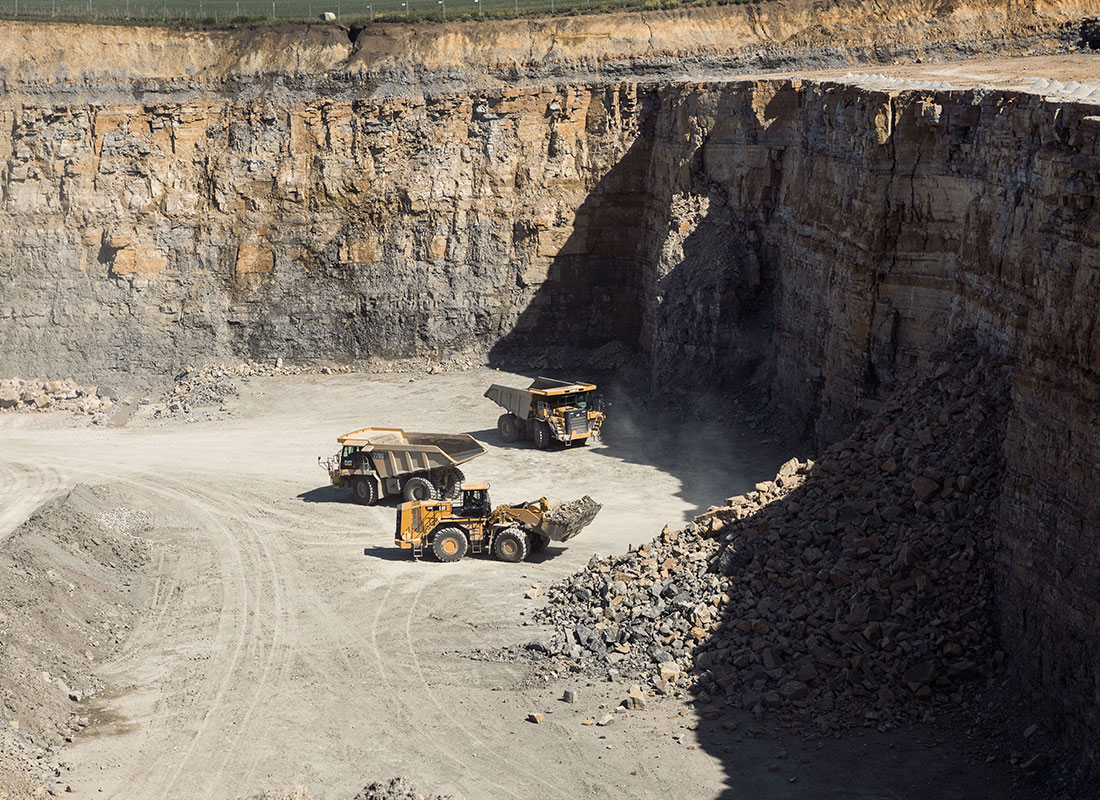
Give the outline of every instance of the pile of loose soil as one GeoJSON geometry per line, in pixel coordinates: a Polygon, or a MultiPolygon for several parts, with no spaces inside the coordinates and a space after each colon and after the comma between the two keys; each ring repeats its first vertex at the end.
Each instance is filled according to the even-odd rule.
{"type": "Polygon", "coordinates": [[[0,791],[0,796],[22,797],[46,790],[56,749],[88,723],[83,714],[83,701],[102,688],[93,671],[94,665],[114,653],[131,628],[142,602],[138,578],[149,558],[150,546],[144,535],[151,525],[145,513],[124,506],[125,497],[114,488],[80,486],[63,498],[47,503],[0,544],[0,791]]]}
{"type": "Polygon", "coordinates": [[[944,361],[929,380],[889,400],[880,414],[828,449],[817,463],[790,460],[773,480],[706,512],[681,531],[666,528],[656,540],[618,557],[594,558],[585,570],[552,587],[539,619],[554,630],[527,646],[527,652],[564,668],[638,680],[655,693],[692,691],[712,714],[723,705],[776,714],[796,727],[827,732],[863,725],[886,729],[903,722],[932,719],[938,708],[966,708],[973,692],[1002,668],[1003,654],[995,650],[991,611],[993,535],[989,511],[997,499],[1003,424],[1010,407],[1006,363],[962,351],[944,361]]]}

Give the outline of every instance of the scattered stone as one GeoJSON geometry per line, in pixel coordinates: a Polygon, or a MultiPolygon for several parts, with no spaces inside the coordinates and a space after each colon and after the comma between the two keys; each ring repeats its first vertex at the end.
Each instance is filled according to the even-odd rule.
{"type": "Polygon", "coordinates": [[[966,703],[968,682],[989,678],[1004,667],[992,649],[992,532],[987,511],[997,501],[1001,432],[1011,404],[1004,363],[962,348],[946,357],[944,371],[885,400],[880,414],[860,425],[849,438],[830,446],[817,462],[787,461],[775,478],[704,512],[680,531],[667,526],[655,540],[617,556],[593,558],[585,569],[547,589],[547,604],[534,615],[553,630],[540,652],[525,651],[530,658],[567,659],[571,669],[646,682],[659,693],[682,686],[704,704],[731,705],[830,733],[856,726],[885,728],[935,718],[933,708],[966,703]]]}
{"type": "Polygon", "coordinates": [[[562,700],[569,704],[575,704],[577,696],[576,690],[572,689],[564,689],[562,700]]]}
{"type": "Polygon", "coordinates": [[[372,783],[356,794],[353,800],[459,800],[455,796],[426,793],[421,790],[406,777],[398,777],[382,782],[372,783]]]}
{"type": "Polygon", "coordinates": [[[640,685],[634,683],[630,688],[626,697],[621,701],[620,705],[626,709],[635,710],[640,710],[646,708],[646,702],[645,695],[640,685]]]}
{"type": "Polygon", "coordinates": [[[542,713],[531,713],[527,715],[527,721],[536,724],[541,724],[543,720],[544,716],[542,713]]]}

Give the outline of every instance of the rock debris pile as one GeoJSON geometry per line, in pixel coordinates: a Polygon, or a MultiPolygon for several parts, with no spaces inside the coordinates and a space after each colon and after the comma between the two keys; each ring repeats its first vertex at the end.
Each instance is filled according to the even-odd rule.
{"type": "Polygon", "coordinates": [[[959,354],[941,364],[932,378],[887,402],[882,412],[828,450],[818,462],[790,460],[774,479],[705,513],[681,531],[666,528],[656,540],[618,557],[593,558],[586,569],[553,587],[538,618],[555,629],[526,647],[532,654],[563,659],[570,667],[646,682],[659,693],[691,689],[704,704],[737,706],[762,714],[773,709],[796,726],[834,732],[860,724],[886,729],[903,721],[930,720],[941,706],[965,707],[978,682],[1000,670],[1004,654],[994,651],[991,601],[992,537],[989,510],[997,500],[1002,426],[1009,407],[1008,364],[971,354],[959,354]]]}
{"type": "MultiPolygon", "coordinates": [[[[215,363],[196,368],[189,366],[176,376],[173,386],[159,402],[152,404],[151,410],[154,417],[188,413],[195,408],[221,405],[227,400],[239,396],[239,380],[255,377],[267,377],[303,374],[312,370],[299,366],[284,365],[281,358],[271,362],[249,361],[238,364],[215,363]]],[[[351,371],[348,367],[326,368],[319,370],[324,373],[351,371]]]]}
{"type": "Polygon", "coordinates": [[[592,521],[602,508],[602,504],[596,503],[590,496],[586,495],[581,499],[565,502],[553,508],[545,515],[545,519],[553,527],[560,530],[563,535],[571,535],[588,525],[592,521]]]}
{"type": "Polygon", "coordinates": [[[100,414],[110,409],[114,405],[110,398],[100,396],[97,387],[79,385],[71,379],[49,381],[12,379],[0,379],[0,411],[9,411],[24,412],[61,410],[93,415],[100,414]]]}

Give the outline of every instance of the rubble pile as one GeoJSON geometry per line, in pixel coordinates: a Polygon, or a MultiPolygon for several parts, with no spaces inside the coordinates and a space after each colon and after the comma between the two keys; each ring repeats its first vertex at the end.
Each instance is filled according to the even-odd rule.
{"type": "Polygon", "coordinates": [[[61,410],[87,414],[96,414],[110,409],[114,402],[109,398],[100,396],[96,387],[79,385],[71,379],[45,381],[44,380],[0,379],[0,411],[12,411],[21,412],[61,410]]]}
{"type": "Polygon", "coordinates": [[[620,556],[593,559],[585,570],[552,587],[538,618],[555,629],[526,648],[537,656],[564,657],[571,667],[644,681],[661,693],[689,688],[705,703],[733,705],[762,714],[772,709],[794,724],[831,732],[862,724],[885,729],[906,720],[930,720],[941,706],[966,707],[975,683],[1000,669],[1004,655],[993,650],[991,587],[993,532],[987,522],[999,488],[1001,427],[1009,407],[1007,363],[960,354],[937,368],[932,379],[888,400],[881,413],[829,449],[817,463],[790,460],[773,480],[706,512],[682,530],[665,529],[654,541],[620,556]]]}
{"type": "MultiPolygon", "coordinates": [[[[167,416],[179,413],[189,413],[194,408],[222,405],[226,400],[239,396],[238,380],[251,378],[296,375],[314,371],[306,367],[284,365],[281,358],[269,362],[249,361],[238,364],[212,363],[197,368],[190,366],[186,367],[176,376],[173,387],[151,409],[153,416],[167,416]]],[[[348,367],[325,368],[320,370],[323,374],[351,371],[348,367]]]]}
{"type": "Polygon", "coordinates": [[[552,509],[544,516],[549,522],[566,527],[570,526],[583,519],[595,516],[602,507],[586,494],[582,499],[564,502],[552,509]]]}

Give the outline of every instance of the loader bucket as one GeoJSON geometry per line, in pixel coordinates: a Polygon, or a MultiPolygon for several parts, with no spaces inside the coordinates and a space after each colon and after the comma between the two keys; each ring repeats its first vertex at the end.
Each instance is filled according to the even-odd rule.
{"type": "Polygon", "coordinates": [[[542,516],[540,523],[537,527],[538,531],[552,541],[563,542],[575,536],[592,522],[602,507],[586,494],[582,499],[560,504],[542,516]]]}

